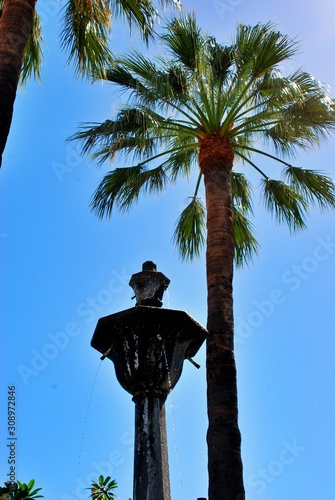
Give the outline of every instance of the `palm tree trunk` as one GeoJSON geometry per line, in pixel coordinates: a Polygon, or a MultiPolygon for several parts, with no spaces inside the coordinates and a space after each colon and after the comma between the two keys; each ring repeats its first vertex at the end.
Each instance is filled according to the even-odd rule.
{"type": "Polygon", "coordinates": [[[243,484],[241,452],[241,438],[238,425],[237,389],[234,353],[234,331],[232,285],[234,244],[233,235],[231,176],[234,157],[230,142],[227,138],[214,134],[204,139],[200,144],[199,161],[205,184],[207,215],[207,244],[206,261],[208,296],[208,330],[206,364],[207,368],[207,403],[209,424],[207,436],[209,480],[209,500],[243,500],[245,496],[243,484]]]}
{"type": "Polygon", "coordinates": [[[32,31],[36,0],[6,0],[2,14],[0,18],[0,167],[2,163],[2,156],[7,140],[12,119],[13,110],[25,48],[32,31]]]}

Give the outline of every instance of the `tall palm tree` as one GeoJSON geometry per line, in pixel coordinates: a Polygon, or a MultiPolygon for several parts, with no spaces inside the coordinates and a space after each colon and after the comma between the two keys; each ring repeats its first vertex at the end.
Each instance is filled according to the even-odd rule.
{"type": "Polygon", "coordinates": [[[335,206],[335,187],[331,179],[318,172],[297,167],[283,159],[298,150],[318,146],[335,127],[335,103],[312,76],[300,70],[284,76],[280,70],[284,62],[297,52],[296,42],[281,34],[270,24],[251,26],[239,25],[231,45],[223,46],[199,29],[193,15],[170,19],[160,38],[166,58],[162,56],[152,60],[135,51],[119,59],[103,76],[122,90],[129,91],[129,100],[114,118],[99,124],[84,126],[72,138],[81,141],[84,153],[91,152],[98,163],[111,159],[117,167],[105,175],[92,198],[92,207],[99,217],[110,216],[113,209],[128,210],[141,194],[160,192],[180,175],[188,177],[193,167],[200,173],[193,195],[177,221],[174,238],[182,256],[191,258],[198,255],[205,240],[205,230],[207,226],[206,261],[208,296],[208,332],[206,357],[207,375],[209,500],[241,500],[245,498],[242,474],[234,350],[232,282],[234,256],[236,265],[242,265],[258,248],[249,218],[252,213],[252,188],[246,177],[248,167],[255,169],[261,178],[261,193],[266,207],[280,223],[287,223],[292,231],[305,227],[305,216],[309,206],[315,204],[323,208],[335,206]],[[256,163],[258,157],[263,157],[282,166],[285,180],[271,179],[256,163]],[[131,166],[123,167],[115,163],[121,154],[130,157],[131,166]],[[199,186],[203,178],[205,189],[205,204],[199,198],[199,186]],[[274,145],[274,153],[263,147],[267,144],[274,145]],[[240,173],[232,169],[238,162],[241,166],[240,173]]]}
{"type": "Polygon", "coordinates": [[[26,46],[31,35],[34,18],[35,0],[26,0],[19,2],[16,0],[9,0],[5,3],[0,0],[0,167],[2,155],[7,139],[12,118],[14,102],[26,46]]]}
{"type": "MultiPolygon", "coordinates": [[[[61,40],[61,46],[68,52],[68,62],[74,61],[75,71],[78,75],[90,74],[111,60],[111,56],[108,46],[108,37],[111,31],[111,15],[124,18],[130,25],[138,28],[146,41],[153,34],[154,22],[159,13],[151,0],[68,0],[63,9],[61,40]]],[[[11,124],[15,99],[20,76],[23,82],[32,74],[39,77],[40,73],[41,53],[41,24],[38,14],[35,10],[36,0],[0,0],[0,168],[2,161],[2,156],[7,140],[11,124]]],[[[179,0],[159,0],[162,6],[171,5],[180,6],[179,0]]]]}

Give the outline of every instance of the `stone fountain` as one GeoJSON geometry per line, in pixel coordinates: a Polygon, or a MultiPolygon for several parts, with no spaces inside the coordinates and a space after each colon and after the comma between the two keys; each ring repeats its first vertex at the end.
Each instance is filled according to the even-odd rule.
{"type": "Polygon", "coordinates": [[[137,306],[99,319],[90,345],[102,354],[101,360],[107,358],[113,361],[117,378],[122,387],[132,395],[135,406],[135,432],[133,500],[171,500],[170,489],[165,410],[165,400],[180,378],[184,360],[188,359],[198,366],[192,359],[206,338],[207,330],[185,312],[162,308],[162,297],[171,280],[156,270],[156,265],[149,261],[143,264],[142,272],[133,275],[129,284],[135,292],[137,306]]]}

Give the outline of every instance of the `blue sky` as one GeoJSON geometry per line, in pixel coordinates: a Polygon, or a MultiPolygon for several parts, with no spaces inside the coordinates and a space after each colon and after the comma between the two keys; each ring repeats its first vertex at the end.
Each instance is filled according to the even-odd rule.
{"type": "MultiPolygon", "coordinates": [[[[185,310],[205,326],[206,322],[206,293],[204,255],[196,263],[181,263],[170,240],[175,222],[193,188],[192,182],[180,182],[158,198],[142,199],[129,215],[115,214],[110,221],[99,221],[87,208],[91,194],[109,165],[99,171],[65,139],[76,131],[79,123],[101,121],[113,115],[119,98],[110,87],[76,80],[58,48],[59,18],[55,0],[38,0],[46,44],[42,83],[31,82],[18,94],[12,128],[0,175],[1,205],[0,240],[2,284],[1,349],[2,354],[0,480],[3,484],[8,472],[7,424],[7,387],[15,384],[17,396],[17,478],[24,482],[34,477],[48,500],[77,500],[88,498],[86,487],[101,473],[111,475],[120,484],[117,493],[122,500],[132,496],[133,440],[134,403],[117,382],[111,361],[100,362],[100,356],[89,345],[98,318],[133,306],[129,277],[140,270],[143,262],[151,259],[171,281],[163,306],[185,310]]],[[[251,266],[235,273],[234,292],[240,421],[247,500],[332,500],[335,496],[333,465],[335,405],[334,401],[335,247],[334,213],[311,212],[307,231],[293,236],[273,222],[255,196],[255,225],[261,250],[251,266]]],[[[330,87],[331,95],[335,95],[334,49],[335,45],[335,13],[332,1],[276,2],[233,0],[202,2],[198,0],[183,2],[186,8],[196,10],[198,22],[222,42],[229,41],[237,22],[252,23],[274,21],[282,32],[301,40],[301,54],[291,63],[292,69],[301,66],[330,87]]],[[[166,404],[172,500],[192,500],[207,495],[206,449],[205,353],[203,347],[196,357],[200,371],[186,361],[181,379],[166,404]]],[[[319,152],[298,155],[294,164],[324,171],[335,177],[333,137],[319,152]]],[[[139,44],[135,32],[130,39],[127,27],[114,28],[113,49],[118,51],[139,44]]],[[[274,166],[263,161],[262,166],[269,171],[274,166]]]]}

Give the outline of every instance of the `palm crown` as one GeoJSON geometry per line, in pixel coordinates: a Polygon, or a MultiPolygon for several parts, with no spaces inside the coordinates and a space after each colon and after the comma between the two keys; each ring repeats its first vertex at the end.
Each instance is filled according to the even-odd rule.
{"type": "MultiPolygon", "coordinates": [[[[335,205],[334,185],[331,179],[317,172],[293,166],[282,158],[294,154],[297,149],[318,145],[334,127],[334,101],[328,97],[320,83],[307,73],[300,70],[284,77],[278,66],[297,51],[296,42],[274,30],[272,25],[238,26],[235,38],[230,46],[219,45],[215,39],[204,34],[197,26],[193,15],[171,20],[160,38],[170,56],[149,60],[136,50],[121,58],[103,75],[105,79],[130,92],[130,102],[118,112],[115,120],[108,120],[101,124],[84,128],[73,137],[83,141],[83,152],[94,150],[93,157],[101,162],[109,158],[116,162],[116,154],[132,155],[133,166],[123,168],[116,168],[106,175],[93,196],[92,206],[99,216],[110,215],[114,206],[121,210],[127,210],[142,192],[159,192],[180,175],[188,176],[192,166],[198,166],[200,145],[205,138],[214,134],[228,138],[235,158],[257,170],[262,180],[262,192],[266,207],[276,215],[278,222],[287,222],[292,230],[305,227],[305,212],[311,202],[323,207],[335,205]],[[254,158],[257,153],[282,164],[286,182],[272,179],[258,167],[254,158]],[[272,155],[260,146],[261,142],[274,144],[275,151],[272,155]]],[[[244,173],[233,172],[232,183],[234,218],[235,261],[240,264],[258,248],[248,217],[252,211],[251,186],[244,173]]],[[[192,257],[198,254],[204,241],[205,209],[198,195],[199,181],[193,196],[177,222],[174,237],[183,257],[192,257]]]]}

